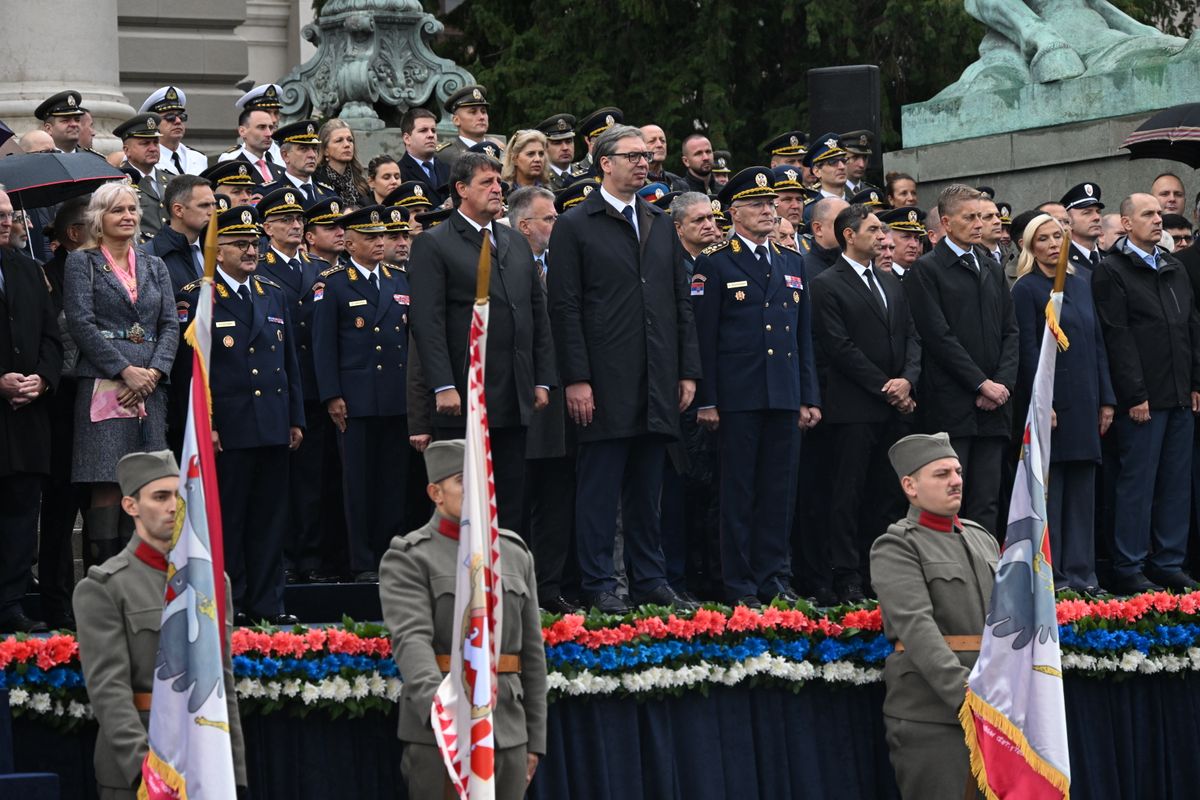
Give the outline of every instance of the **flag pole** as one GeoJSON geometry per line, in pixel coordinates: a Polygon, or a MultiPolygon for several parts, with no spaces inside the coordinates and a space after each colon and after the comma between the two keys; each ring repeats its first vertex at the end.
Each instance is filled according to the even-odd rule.
{"type": "Polygon", "coordinates": [[[483,239],[477,272],[476,305],[487,305],[489,301],[489,290],[491,265],[490,260],[491,248],[488,233],[485,229],[483,239]]]}
{"type": "Polygon", "coordinates": [[[1069,260],[1070,242],[1069,232],[1064,231],[1063,244],[1057,261],[1052,293],[1060,293],[1064,290],[1069,260]]]}
{"type": "MultiPolygon", "coordinates": [[[[221,524],[209,524],[209,544],[212,557],[214,600],[222,653],[226,647],[225,633],[226,613],[224,554],[223,549],[223,529],[221,524]]],[[[205,236],[203,251],[204,270],[200,292],[212,294],[216,266],[217,246],[218,209],[214,208],[211,213],[205,236]]],[[[210,364],[200,359],[200,365],[204,372],[204,384],[206,404],[204,417],[210,422],[205,427],[211,430],[212,401],[211,397],[210,364]]],[[[205,501],[218,510],[217,519],[219,523],[219,495],[216,491],[217,477],[214,473],[209,477],[214,494],[205,501]]],[[[212,445],[211,440],[200,445],[211,453],[212,445]]],[[[215,464],[215,453],[209,462],[215,464]]]]}

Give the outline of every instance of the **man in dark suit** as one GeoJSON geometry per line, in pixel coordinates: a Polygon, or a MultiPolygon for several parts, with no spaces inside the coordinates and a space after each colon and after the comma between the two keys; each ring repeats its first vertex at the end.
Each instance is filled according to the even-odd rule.
{"type": "Polygon", "coordinates": [[[555,262],[548,275],[552,325],[568,412],[579,428],[578,484],[576,522],[583,590],[594,607],[606,612],[622,612],[629,607],[617,594],[612,560],[618,500],[622,508],[624,541],[633,600],[690,607],[667,585],[659,536],[658,503],[667,442],[679,436],[679,413],[691,405],[701,370],[682,246],[666,213],[635,196],[644,183],[650,157],[639,129],[617,124],[596,137],[592,159],[603,177],[601,186],[557,220],[549,246],[555,262]]]}
{"type": "Polygon", "coordinates": [[[903,284],[922,345],[923,363],[918,396],[922,398],[921,422],[928,431],[948,431],[963,468],[964,482],[963,515],[997,535],[1003,452],[1011,432],[1012,414],[1010,395],[1017,378],[1019,336],[1010,295],[1001,267],[978,246],[982,235],[981,193],[963,184],[952,184],[942,191],[936,206],[945,232],[931,251],[919,259],[903,284]]]}
{"type": "Polygon", "coordinates": [[[49,402],[46,398],[57,386],[62,366],[63,352],[54,306],[38,263],[8,246],[14,209],[7,194],[0,189],[0,318],[7,322],[0,326],[0,447],[0,632],[45,632],[45,623],[27,617],[21,606],[37,547],[37,532],[42,483],[50,468],[50,435],[49,402]]]}
{"type": "Polygon", "coordinates": [[[444,224],[415,238],[412,247],[413,332],[426,385],[435,395],[434,434],[437,439],[463,438],[462,400],[465,395],[470,322],[475,301],[477,268],[482,245],[494,247],[489,293],[491,303],[485,379],[499,526],[522,533],[526,432],[533,413],[547,407],[550,387],[557,383],[545,294],[527,240],[511,228],[495,221],[502,214],[500,163],[482,153],[463,153],[451,171],[451,189],[459,197],[458,209],[444,224]]]}
{"type": "MultiPolygon", "coordinates": [[[[209,368],[214,444],[216,452],[227,563],[233,594],[233,605],[241,624],[264,619],[283,625],[295,624],[296,618],[284,612],[283,548],[289,521],[285,499],[289,491],[289,452],[301,444],[305,422],[298,362],[286,296],[278,284],[257,272],[259,258],[256,249],[262,232],[254,208],[239,205],[220,214],[217,221],[218,247],[213,302],[211,363],[209,368]]],[[[181,327],[191,323],[203,285],[199,279],[185,286],[179,297],[187,301],[187,317],[180,315],[181,327]]],[[[185,345],[178,357],[190,365],[191,353],[185,345]]]]}
{"type": "Polygon", "coordinates": [[[885,233],[880,219],[863,205],[851,205],[838,215],[834,224],[843,253],[836,264],[813,280],[814,335],[824,358],[824,420],[831,443],[829,468],[832,478],[826,534],[833,573],[833,586],[839,603],[852,603],[864,600],[867,557],[871,544],[903,510],[903,498],[891,473],[887,450],[904,434],[915,405],[913,394],[920,372],[920,345],[899,279],[875,266],[885,233]]]}
{"type": "Polygon", "coordinates": [[[442,192],[449,182],[450,168],[444,161],[435,157],[438,148],[437,117],[426,108],[417,106],[406,112],[401,119],[401,131],[406,152],[398,160],[402,181],[419,181],[434,190],[429,199],[433,205],[441,205],[447,197],[442,192]]]}
{"type": "Polygon", "coordinates": [[[697,419],[700,425],[718,432],[720,455],[720,503],[721,559],[726,600],[756,608],[778,596],[789,603],[799,599],[790,585],[788,542],[794,504],[801,427],[820,417],[820,401],[813,354],[808,290],[800,256],[767,241],[775,221],[773,171],[763,167],[750,167],[734,175],[718,195],[733,217],[734,237],[705,249],[696,261],[691,281],[703,375],[697,398],[697,419]]]}

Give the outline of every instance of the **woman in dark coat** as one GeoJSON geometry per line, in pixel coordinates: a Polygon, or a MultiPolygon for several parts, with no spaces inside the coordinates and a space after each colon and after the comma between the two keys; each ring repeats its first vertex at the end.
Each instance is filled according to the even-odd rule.
{"type": "MultiPolygon", "coordinates": [[[[1059,323],[1069,341],[1069,348],[1057,354],[1053,404],[1055,425],[1052,433],[1047,510],[1056,588],[1095,593],[1097,585],[1094,563],[1094,515],[1095,469],[1101,458],[1101,439],[1113,421],[1115,401],[1104,342],[1088,281],[1072,272],[1067,275],[1059,323]]],[[[1067,245],[1061,225],[1048,215],[1039,215],[1026,228],[1012,297],[1019,328],[1020,357],[1018,383],[1020,393],[1028,402],[1036,372],[1042,337],[1046,327],[1045,312],[1054,280],[1055,268],[1061,248],[1067,245]]]]}
{"type": "MultiPolygon", "coordinates": [[[[86,214],[91,244],[69,255],[65,266],[64,311],[69,331],[78,348],[72,482],[91,485],[91,503],[86,515],[88,538],[84,559],[97,564],[124,547],[127,539],[119,529],[123,518],[116,478],[116,462],[128,452],[165,450],[167,398],[162,382],[170,372],[180,334],[171,279],[163,261],[136,247],[141,214],[135,190],[129,184],[109,183],[94,192],[86,214]]],[[[123,527],[132,530],[131,519],[123,527]]]]}

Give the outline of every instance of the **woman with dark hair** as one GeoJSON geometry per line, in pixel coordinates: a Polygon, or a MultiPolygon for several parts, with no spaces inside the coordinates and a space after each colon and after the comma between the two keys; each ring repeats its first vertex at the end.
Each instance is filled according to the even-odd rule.
{"type": "Polygon", "coordinates": [[[344,120],[333,118],[326,121],[320,129],[321,153],[313,179],[333,187],[344,201],[361,206],[370,190],[363,169],[356,156],[356,145],[353,132],[344,120]]]}
{"type": "Polygon", "coordinates": [[[889,172],[885,177],[885,192],[887,203],[894,208],[914,207],[918,205],[917,182],[912,176],[901,172],[889,172]]]}
{"type": "Polygon", "coordinates": [[[402,183],[400,168],[396,160],[387,154],[374,157],[369,163],[367,170],[367,183],[370,190],[366,205],[376,205],[383,204],[385,198],[402,183]]]}

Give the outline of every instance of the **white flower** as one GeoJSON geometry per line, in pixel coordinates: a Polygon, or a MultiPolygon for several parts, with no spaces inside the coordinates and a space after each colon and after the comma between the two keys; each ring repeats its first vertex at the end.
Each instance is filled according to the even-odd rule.
{"type": "Polygon", "coordinates": [[[265,685],[265,693],[268,699],[275,701],[279,700],[282,692],[282,685],[277,681],[271,681],[265,685]]]}
{"type": "Polygon", "coordinates": [[[281,691],[284,696],[289,697],[295,697],[301,693],[301,682],[297,679],[288,679],[283,682],[281,691]]]}
{"type": "Polygon", "coordinates": [[[381,697],[388,697],[388,683],[377,671],[373,671],[368,679],[368,684],[369,690],[372,696],[381,697]]]}
{"type": "Polygon", "coordinates": [[[69,704],[67,710],[68,715],[77,719],[85,719],[91,717],[91,712],[90,707],[73,700],[69,704]]]}
{"type": "Polygon", "coordinates": [[[394,702],[399,702],[403,687],[403,682],[397,678],[392,677],[387,679],[387,685],[386,696],[394,702]]]}
{"type": "Polygon", "coordinates": [[[49,694],[45,693],[34,693],[32,697],[30,705],[33,710],[38,713],[44,714],[50,711],[51,707],[51,702],[49,694]]]}
{"type": "Polygon", "coordinates": [[[360,675],[355,676],[351,690],[351,695],[356,699],[360,700],[366,698],[371,692],[370,684],[366,675],[360,675]]]}
{"type": "Polygon", "coordinates": [[[316,684],[306,683],[303,687],[301,694],[301,698],[305,705],[310,705],[315,704],[320,697],[320,690],[316,684]]]}
{"type": "Polygon", "coordinates": [[[29,694],[27,690],[19,688],[10,689],[9,698],[10,706],[19,707],[25,706],[29,699],[29,694]]]}

